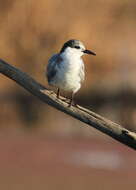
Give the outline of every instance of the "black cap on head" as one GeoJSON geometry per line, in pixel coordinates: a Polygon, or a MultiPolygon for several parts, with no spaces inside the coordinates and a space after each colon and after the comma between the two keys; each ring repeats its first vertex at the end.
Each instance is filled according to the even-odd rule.
{"type": "Polygon", "coordinates": [[[72,39],[68,41],[64,43],[64,44],[61,50],[60,49],[60,53],[64,52],[67,47],[69,47],[79,49],[84,53],[86,54],[97,55],[95,53],[89,50],[85,49],[85,48],[82,42],[78,40],[72,39]]]}
{"type": "Polygon", "coordinates": [[[76,46],[80,46],[78,45],[82,43],[78,40],[72,39],[70,40],[65,43],[64,44],[61,50],[60,49],[60,53],[64,52],[64,50],[68,47],[74,48],[76,46]]]}

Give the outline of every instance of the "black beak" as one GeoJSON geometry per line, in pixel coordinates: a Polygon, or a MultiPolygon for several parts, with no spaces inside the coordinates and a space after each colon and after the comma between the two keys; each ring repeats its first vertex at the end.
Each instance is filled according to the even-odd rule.
{"type": "Polygon", "coordinates": [[[96,54],[95,53],[91,51],[86,49],[86,50],[83,51],[84,53],[94,55],[95,57],[96,54]]]}

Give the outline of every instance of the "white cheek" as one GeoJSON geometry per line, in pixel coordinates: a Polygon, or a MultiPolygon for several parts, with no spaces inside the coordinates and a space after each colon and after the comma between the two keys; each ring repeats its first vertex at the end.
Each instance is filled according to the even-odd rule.
{"type": "Polygon", "coordinates": [[[74,56],[78,57],[81,57],[84,53],[83,54],[82,50],[74,48],[72,48],[68,47],[63,54],[66,56],[64,57],[76,57],[74,56]]]}
{"type": "Polygon", "coordinates": [[[73,48],[72,51],[73,54],[79,56],[77,55],[81,56],[83,55],[83,54],[82,50],[73,48]]]}

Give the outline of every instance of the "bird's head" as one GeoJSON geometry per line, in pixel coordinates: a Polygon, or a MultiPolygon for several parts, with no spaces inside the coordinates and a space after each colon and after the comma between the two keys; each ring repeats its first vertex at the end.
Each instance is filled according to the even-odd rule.
{"type": "Polygon", "coordinates": [[[70,40],[64,43],[63,47],[61,48],[60,53],[65,53],[69,55],[73,56],[73,55],[81,57],[82,55],[87,54],[96,55],[95,53],[91,51],[86,49],[82,42],[78,40],[72,40],[74,39],[70,40]]]}

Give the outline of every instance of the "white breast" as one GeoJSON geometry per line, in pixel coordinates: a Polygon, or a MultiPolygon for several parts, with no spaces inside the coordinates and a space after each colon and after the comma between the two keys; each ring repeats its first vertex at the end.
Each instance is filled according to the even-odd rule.
{"type": "Polygon", "coordinates": [[[66,91],[71,91],[75,93],[76,92],[80,89],[81,85],[81,82],[84,78],[84,65],[83,61],[80,56],[76,56],[70,52],[69,51],[64,53],[61,56],[63,61],[62,61],[61,65],[58,66],[56,75],[54,79],[54,85],[66,91]]]}

